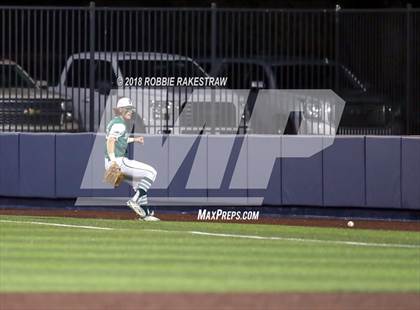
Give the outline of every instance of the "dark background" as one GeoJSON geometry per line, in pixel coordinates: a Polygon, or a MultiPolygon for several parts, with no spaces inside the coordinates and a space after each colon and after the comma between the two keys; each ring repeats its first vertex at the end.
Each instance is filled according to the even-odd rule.
{"type": "MultiPolygon", "coordinates": [[[[420,10],[407,11],[407,3],[412,3],[414,8],[419,8],[419,2],[395,0],[358,2],[345,0],[290,1],[260,0],[240,1],[236,0],[190,1],[182,0],[124,1],[97,0],[92,43],[89,36],[89,1],[35,1],[5,0],[0,5],[15,6],[10,9],[4,6],[0,16],[0,58],[10,59],[18,63],[36,80],[45,80],[51,86],[57,85],[60,75],[69,56],[75,53],[90,51],[90,42],[94,51],[150,51],[183,55],[196,59],[212,57],[253,58],[281,55],[286,58],[290,56],[306,59],[324,59],[335,60],[349,70],[370,89],[360,104],[366,106],[373,102],[385,102],[393,107],[392,112],[398,121],[410,122],[408,133],[420,133],[419,83],[419,75],[420,10]],[[212,1],[220,8],[213,24],[211,5],[212,1]],[[32,9],[31,6],[51,6],[59,8],[44,8],[32,9]],[[200,7],[200,10],[176,9],[183,7],[200,7]],[[251,10],[226,10],[222,8],[250,8],[251,10]],[[129,6],[141,8],[136,10],[120,9],[129,6]],[[343,10],[338,13],[335,9],[337,2],[343,10]],[[285,10],[264,10],[267,8],[284,8],[285,10]],[[170,7],[174,9],[162,10],[158,7],[170,7]],[[80,7],[80,9],[64,8],[69,6],[80,7]],[[156,9],[142,9],[142,7],[156,7],[156,9]],[[214,24],[214,41],[212,34],[214,24]]],[[[259,80],[260,70],[248,70],[259,80]]],[[[337,82],[328,87],[338,91],[341,85],[337,82]]],[[[237,76],[243,76],[244,71],[240,68],[235,70],[237,76]]]]}
{"type": "MultiPolygon", "coordinates": [[[[419,7],[418,1],[389,0],[381,1],[365,1],[343,0],[338,1],[320,0],[315,1],[305,0],[298,1],[270,0],[261,1],[261,0],[199,0],[154,0],[132,1],[127,0],[123,1],[101,0],[96,0],[96,6],[142,6],[159,7],[163,6],[168,7],[180,6],[187,7],[209,7],[213,1],[219,7],[267,8],[295,8],[299,9],[304,8],[333,8],[338,4],[343,8],[405,8],[409,2],[415,7],[419,7]]],[[[41,0],[36,1],[22,0],[11,1],[7,0],[0,3],[3,5],[26,5],[30,6],[37,5],[62,6],[88,6],[90,1],[71,0],[63,1],[41,0]]]]}

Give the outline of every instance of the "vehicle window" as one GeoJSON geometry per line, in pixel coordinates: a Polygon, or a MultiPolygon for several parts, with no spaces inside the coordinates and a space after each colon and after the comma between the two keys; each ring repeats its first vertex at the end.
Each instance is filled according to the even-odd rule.
{"type": "Polygon", "coordinates": [[[333,73],[333,67],[325,65],[282,65],[273,67],[273,72],[275,76],[278,88],[283,89],[314,89],[333,88],[335,80],[333,73]]]}
{"type": "Polygon", "coordinates": [[[96,85],[105,83],[111,86],[117,86],[116,75],[112,67],[112,66],[111,62],[102,60],[96,60],[95,63],[95,82],[98,84],[96,85]]]}
{"type": "Polygon", "coordinates": [[[90,88],[89,87],[89,75],[90,61],[87,59],[75,59],[71,64],[67,73],[66,80],[65,84],[70,87],[90,88]]]}
{"type": "Polygon", "coordinates": [[[205,75],[201,69],[195,64],[191,61],[187,60],[140,60],[125,60],[118,62],[122,74],[126,77],[197,77],[204,77],[205,75]]]}
{"type": "Polygon", "coordinates": [[[36,86],[34,84],[17,65],[8,65],[2,64],[0,67],[0,87],[5,88],[12,88],[19,87],[32,88],[36,86]]]}
{"type": "Polygon", "coordinates": [[[233,89],[249,89],[253,81],[263,81],[266,89],[268,86],[268,79],[263,66],[258,64],[246,63],[240,63],[224,62],[219,74],[216,76],[223,77],[228,77],[227,87],[233,89]]]}
{"type": "MultiPolygon", "coordinates": [[[[272,67],[276,80],[277,87],[281,89],[335,89],[335,84],[336,68],[332,65],[280,65],[272,67]]],[[[339,69],[339,84],[341,89],[356,89],[358,86],[355,82],[351,80],[350,76],[346,73],[341,66],[339,69]]]]}

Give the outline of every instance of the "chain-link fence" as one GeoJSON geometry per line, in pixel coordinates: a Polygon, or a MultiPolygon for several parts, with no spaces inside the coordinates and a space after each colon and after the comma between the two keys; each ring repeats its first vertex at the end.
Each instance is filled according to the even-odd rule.
{"type": "MultiPolygon", "coordinates": [[[[253,105],[260,92],[269,89],[332,89],[347,103],[337,132],[343,134],[420,134],[419,56],[420,52],[419,25],[420,11],[416,9],[368,10],[306,10],[197,8],[113,8],[95,7],[93,2],[90,7],[0,7],[0,131],[94,131],[98,129],[106,107],[114,104],[113,95],[129,95],[137,106],[136,130],[152,133],[173,133],[179,114],[185,115],[179,126],[199,128],[206,124],[213,131],[233,133],[236,127],[247,130],[253,105]],[[221,99],[213,93],[219,82],[226,89],[247,91],[242,105],[227,96],[221,99]],[[172,77],[183,83],[165,84],[172,77]],[[209,77],[221,77],[210,81],[209,77]]],[[[272,133],[294,133],[297,129],[292,120],[310,117],[304,111],[290,114],[287,129],[275,127],[277,115],[273,113],[272,133]]],[[[317,109],[309,112],[316,115],[317,109]]]]}

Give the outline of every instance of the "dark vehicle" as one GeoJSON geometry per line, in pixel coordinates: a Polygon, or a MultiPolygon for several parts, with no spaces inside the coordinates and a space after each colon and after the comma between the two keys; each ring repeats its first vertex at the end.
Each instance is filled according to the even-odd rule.
{"type": "Polygon", "coordinates": [[[73,101],[75,116],[82,128],[89,130],[91,112],[94,122],[93,130],[105,130],[99,126],[102,118],[110,117],[106,104],[116,101],[116,95],[132,97],[137,110],[141,116],[136,118],[136,132],[143,132],[159,134],[170,132],[175,134],[200,131],[204,123],[209,127],[214,127],[216,131],[230,133],[240,120],[240,105],[238,96],[226,89],[220,89],[214,99],[205,87],[178,87],[152,86],[136,82],[138,77],[144,78],[149,77],[157,78],[178,77],[184,78],[191,77],[205,78],[210,76],[192,59],[182,55],[148,52],[120,52],[111,53],[99,52],[91,54],[87,52],[70,55],[63,69],[59,83],[49,90],[65,95],[69,95],[73,101]],[[93,104],[90,97],[89,70],[92,55],[93,55],[94,73],[96,84],[93,90],[93,104]],[[205,120],[206,117],[213,121],[211,124],[205,120]],[[182,117],[178,120],[178,115],[182,111],[182,117]],[[85,109],[92,104],[92,110],[85,109]],[[119,84],[117,77],[121,79],[119,84]]]}
{"type": "Polygon", "coordinates": [[[266,58],[217,58],[212,68],[211,58],[197,60],[212,76],[228,76],[228,87],[232,89],[247,89],[255,87],[265,89],[333,89],[346,103],[338,130],[339,134],[400,134],[399,108],[395,107],[390,100],[372,91],[368,85],[360,80],[349,68],[326,59],[320,60],[295,59],[291,58],[285,59],[266,58]]]}
{"type": "Polygon", "coordinates": [[[71,106],[71,102],[64,97],[54,92],[52,92],[44,88],[46,82],[36,82],[17,64],[9,60],[2,60],[0,63],[0,131],[40,131],[47,132],[70,131],[78,131],[77,123],[73,123],[73,118],[71,106]]]}

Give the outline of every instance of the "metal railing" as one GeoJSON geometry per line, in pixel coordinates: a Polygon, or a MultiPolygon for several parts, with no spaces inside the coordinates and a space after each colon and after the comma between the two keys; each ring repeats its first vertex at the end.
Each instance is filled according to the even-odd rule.
{"type": "MultiPolygon", "coordinates": [[[[94,131],[100,128],[104,113],[114,102],[113,95],[129,94],[136,103],[139,114],[136,129],[152,133],[174,132],[174,122],[182,111],[191,118],[183,124],[195,124],[198,131],[203,122],[215,125],[208,130],[230,133],[234,131],[225,124],[227,120],[243,130],[250,128],[243,119],[250,107],[219,100],[212,95],[204,95],[204,99],[194,105],[187,102],[190,95],[204,90],[202,86],[146,86],[134,83],[134,78],[159,77],[227,77],[225,88],[250,90],[254,93],[261,89],[332,89],[347,102],[337,133],[346,134],[420,134],[420,94],[419,67],[420,43],[419,24],[420,10],[411,8],[384,10],[363,10],[333,9],[314,10],[254,9],[198,8],[122,8],[96,7],[93,2],[89,7],[26,7],[0,6],[0,131],[94,131]]],[[[286,133],[281,128],[274,133],[286,133]]]]}

